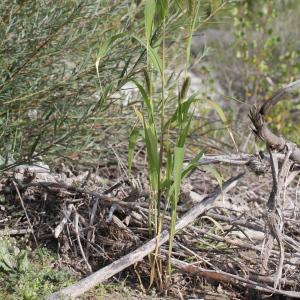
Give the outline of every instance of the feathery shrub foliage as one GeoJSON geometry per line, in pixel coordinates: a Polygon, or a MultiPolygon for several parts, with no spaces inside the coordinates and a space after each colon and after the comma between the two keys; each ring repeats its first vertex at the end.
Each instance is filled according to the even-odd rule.
{"type": "Polygon", "coordinates": [[[130,38],[130,32],[139,32],[143,24],[139,17],[142,8],[133,1],[108,1],[104,0],[94,1],[72,1],[68,0],[56,1],[5,1],[0,2],[0,35],[1,39],[0,54],[0,99],[1,103],[0,114],[1,129],[0,136],[1,170],[5,169],[25,161],[35,160],[42,154],[62,156],[71,151],[75,151],[91,142],[98,133],[94,118],[101,116],[100,112],[107,110],[113,102],[112,96],[120,87],[123,81],[137,73],[144,64],[145,50],[130,38]],[[123,34],[123,38],[113,44],[103,58],[98,69],[99,80],[96,74],[95,62],[101,42],[117,34],[123,34]],[[100,93],[99,79],[102,85],[100,93]]]}

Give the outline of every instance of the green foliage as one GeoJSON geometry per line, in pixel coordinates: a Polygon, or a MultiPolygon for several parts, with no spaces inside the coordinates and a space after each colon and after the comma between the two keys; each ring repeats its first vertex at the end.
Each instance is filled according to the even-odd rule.
{"type": "MultiPolygon", "coordinates": [[[[240,86],[241,90],[241,95],[247,102],[252,104],[257,99],[261,102],[264,98],[268,98],[273,92],[281,86],[293,81],[300,73],[299,46],[292,37],[295,33],[294,28],[298,25],[293,22],[290,23],[286,21],[286,16],[290,16],[290,18],[296,20],[298,17],[300,7],[298,1],[288,1],[288,5],[283,4],[279,1],[272,2],[260,0],[258,1],[239,1],[232,11],[234,22],[235,44],[236,58],[243,63],[244,74],[248,74],[247,79],[242,75],[239,80],[247,80],[247,82],[241,82],[240,86]]],[[[300,123],[294,120],[289,113],[295,106],[290,102],[280,102],[276,107],[270,120],[276,129],[285,135],[292,136],[292,127],[299,128],[300,123]]],[[[300,141],[296,133],[294,141],[300,141]]]]}
{"type": "Polygon", "coordinates": [[[33,256],[31,254],[31,259],[28,258],[29,253],[25,250],[20,251],[16,244],[16,240],[6,239],[0,239],[0,299],[12,299],[33,300],[42,299],[54,291],[71,283],[71,276],[66,270],[56,270],[52,268],[52,263],[55,258],[45,249],[41,248],[37,250],[33,256]]]}
{"type": "Polygon", "coordinates": [[[71,152],[80,152],[80,148],[90,145],[100,135],[92,128],[97,128],[102,116],[113,103],[113,95],[143,64],[144,49],[132,39],[128,38],[132,32],[139,32],[144,24],[137,17],[141,7],[122,1],[91,0],[85,1],[48,1],[46,6],[44,1],[13,1],[3,0],[0,5],[0,34],[1,40],[0,53],[0,99],[1,103],[0,114],[0,150],[2,157],[1,170],[25,161],[38,159],[40,155],[64,156],[71,152]]]}

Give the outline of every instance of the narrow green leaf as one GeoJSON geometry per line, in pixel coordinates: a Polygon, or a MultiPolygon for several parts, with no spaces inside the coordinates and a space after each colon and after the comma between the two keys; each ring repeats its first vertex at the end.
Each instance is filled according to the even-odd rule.
{"type": "Polygon", "coordinates": [[[154,20],[156,5],[155,0],[146,0],[145,5],[144,11],[145,29],[145,33],[147,44],[150,45],[152,33],[153,20],[154,20]]]}
{"type": "Polygon", "coordinates": [[[190,67],[189,66],[189,63],[190,57],[193,34],[196,27],[197,20],[199,13],[200,5],[201,1],[197,1],[197,5],[195,9],[196,1],[197,0],[187,0],[188,2],[188,13],[191,17],[192,18],[190,27],[189,34],[187,42],[186,53],[186,68],[190,67]]]}
{"type": "Polygon", "coordinates": [[[147,43],[138,37],[134,36],[132,37],[137,40],[141,45],[145,47],[145,49],[147,49],[151,62],[158,72],[162,75],[162,70],[163,70],[162,66],[162,62],[159,56],[155,50],[156,49],[152,48],[149,44],[148,46],[147,43]]]}
{"type": "Polygon", "coordinates": [[[173,189],[171,193],[169,192],[171,187],[173,184],[173,180],[169,178],[167,178],[165,177],[162,181],[161,185],[161,189],[163,190],[167,190],[168,192],[168,196],[167,198],[169,202],[169,198],[170,199],[173,192],[173,189]]]}
{"type": "Polygon", "coordinates": [[[154,122],[154,112],[152,102],[144,88],[140,83],[135,80],[132,80],[132,82],[136,85],[139,90],[139,91],[141,94],[143,99],[146,106],[147,111],[150,123],[153,124],[154,122]]]}
{"type": "Polygon", "coordinates": [[[33,145],[32,145],[28,155],[29,160],[31,159],[41,139],[41,138],[44,134],[43,130],[37,137],[34,142],[33,145]]]}
{"type": "Polygon", "coordinates": [[[100,46],[98,52],[97,58],[101,60],[104,57],[111,46],[115,41],[125,36],[126,36],[127,33],[123,32],[115,35],[111,37],[101,45],[100,46]]]}
{"type": "Polygon", "coordinates": [[[140,132],[138,128],[134,128],[131,132],[129,136],[128,156],[128,166],[129,172],[131,172],[133,159],[134,155],[134,149],[136,145],[138,137],[140,132]]]}
{"type": "Polygon", "coordinates": [[[207,102],[218,114],[223,123],[227,123],[227,119],[224,112],[220,106],[220,105],[215,102],[211,100],[207,99],[207,102]]]}
{"type": "Polygon", "coordinates": [[[142,125],[144,126],[144,117],[140,111],[134,106],[134,110],[142,125]]]}
{"type": "Polygon", "coordinates": [[[175,147],[174,152],[174,167],[173,171],[174,183],[174,203],[172,204],[175,204],[174,208],[176,208],[180,193],[181,181],[182,177],[182,173],[184,157],[185,150],[184,147],[175,147]]]}
{"type": "Polygon", "coordinates": [[[154,126],[151,126],[144,121],[145,140],[147,152],[149,175],[150,183],[154,191],[157,191],[158,187],[158,175],[160,170],[159,169],[159,158],[157,146],[158,142],[154,126]]]}
{"type": "Polygon", "coordinates": [[[161,186],[162,190],[167,190],[168,194],[167,200],[171,198],[170,188],[173,183],[172,175],[173,167],[173,156],[170,144],[170,142],[167,142],[166,145],[165,150],[166,148],[166,167],[165,176],[162,182],[161,186]]]}
{"type": "Polygon", "coordinates": [[[192,94],[187,100],[181,103],[179,103],[179,105],[174,113],[171,117],[166,123],[164,127],[165,130],[168,127],[173,123],[177,121],[179,121],[179,124],[177,125],[180,125],[180,123],[188,121],[188,114],[190,107],[193,103],[197,102],[199,100],[195,97],[199,94],[197,93],[192,94]]]}
{"type": "Polygon", "coordinates": [[[183,0],[175,0],[175,2],[178,8],[182,11],[183,9],[183,0]]]}
{"type": "Polygon", "coordinates": [[[162,20],[168,15],[169,9],[168,0],[156,0],[156,5],[157,5],[156,9],[159,15],[161,20],[162,20]]]}
{"type": "Polygon", "coordinates": [[[170,257],[172,251],[173,241],[175,233],[176,220],[177,216],[177,205],[179,198],[181,185],[182,171],[183,167],[184,155],[185,152],[184,147],[175,147],[174,152],[174,166],[173,173],[174,183],[172,187],[174,188],[174,194],[171,198],[171,206],[172,210],[171,215],[170,234],[169,245],[169,262],[168,267],[170,273],[171,271],[170,257]]]}
{"type": "Polygon", "coordinates": [[[220,187],[222,187],[223,179],[222,175],[218,172],[216,168],[211,165],[206,165],[208,166],[203,166],[203,170],[204,169],[213,175],[213,176],[217,181],[220,187]]]}
{"type": "Polygon", "coordinates": [[[159,161],[158,156],[158,151],[157,144],[158,146],[158,141],[155,128],[154,126],[150,124],[146,124],[146,131],[148,135],[150,144],[149,145],[149,149],[151,149],[151,159],[154,163],[153,165],[157,171],[159,170],[159,166],[158,161],[159,161]]]}
{"type": "Polygon", "coordinates": [[[153,191],[157,191],[158,187],[158,181],[159,163],[159,159],[157,146],[158,142],[155,129],[154,124],[150,124],[146,122],[143,115],[139,112],[137,108],[134,107],[135,112],[143,125],[144,129],[144,139],[146,146],[147,153],[148,169],[148,173],[150,185],[153,191]]]}
{"type": "Polygon", "coordinates": [[[146,90],[148,95],[151,95],[152,93],[152,85],[148,71],[145,69],[143,70],[146,86],[146,90]]]}
{"type": "Polygon", "coordinates": [[[168,142],[166,146],[166,159],[167,157],[166,165],[166,180],[169,181],[171,180],[172,171],[173,163],[173,157],[172,155],[170,143],[168,142]]]}
{"type": "Polygon", "coordinates": [[[186,140],[190,127],[190,125],[192,120],[192,116],[191,116],[181,132],[179,134],[179,140],[178,138],[177,146],[182,147],[184,146],[186,140]]]}
{"type": "Polygon", "coordinates": [[[124,82],[124,77],[127,72],[129,66],[132,58],[131,56],[126,62],[121,72],[119,77],[118,86],[124,85],[127,82],[124,82]]]}
{"type": "Polygon", "coordinates": [[[197,168],[198,164],[199,164],[199,160],[202,158],[203,154],[203,152],[201,152],[197,154],[188,164],[184,169],[182,173],[182,179],[186,177],[196,168],[197,168]]]}
{"type": "Polygon", "coordinates": [[[96,62],[95,64],[98,78],[100,79],[99,69],[99,65],[105,55],[112,45],[116,40],[126,36],[127,33],[120,33],[111,37],[106,41],[102,44],[100,45],[97,56],[96,62]]]}

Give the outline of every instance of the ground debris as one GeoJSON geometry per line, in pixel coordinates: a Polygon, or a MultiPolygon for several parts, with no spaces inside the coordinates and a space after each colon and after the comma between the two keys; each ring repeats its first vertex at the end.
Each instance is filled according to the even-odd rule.
{"type": "MultiPolygon", "coordinates": [[[[114,179],[107,168],[102,175],[100,169],[97,174],[86,171],[75,175],[70,171],[60,174],[48,172],[38,173],[31,177],[18,171],[17,181],[15,174],[9,173],[1,180],[2,198],[0,217],[0,235],[34,235],[38,244],[59,252],[64,264],[85,276],[113,262],[136,249],[151,239],[147,225],[148,207],[148,188],[145,178],[137,175],[134,183],[113,170],[114,179]],[[21,196],[24,206],[20,203],[21,196]]],[[[299,214],[299,204],[294,201],[298,186],[291,184],[285,191],[285,201],[282,209],[285,220],[285,228],[282,238],[285,248],[285,253],[281,278],[276,279],[276,268],[281,252],[276,242],[270,251],[267,272],[261,273],[261,251],[265,234],[264,210],[272,184],[271,174],[261,175],[258,183],[256,175],[247,173],[240,181],[239,185],[227,193],[223,193],[212,208],[190,225],[180,231],[175,238],[172,256],[176,273],[167,289],[168,293],[184,299],[193,295],[198,298],[206,294],[205,299],[217,299],[218,295],[228,295],[228,299],[244,299],[246,295],[245,288],[250,291],[255,284],[259,284],[261,293],[299,290],[300,241],[298,236],[299,214]],[[273,289],[277,279],[281,290],[273,289]],[[210,274],[222,274],[226,280],[210,274]],[[242,280],[248,280],[247,284],[242,280]]],[[[183,187],[180,201],[178,207],[179,217],[214,191],[218,184],[206,173],[198,169],[187,181],[183,187]]],[[[149,273],[149,261],[145,260],[130,268],[130,281],[147,289],[149,273]]],[[[162,258],[168,249],[164,244],[161,248],[162,258]]],[[[168,225],[168,212],[165,219],[168,225]]]]}

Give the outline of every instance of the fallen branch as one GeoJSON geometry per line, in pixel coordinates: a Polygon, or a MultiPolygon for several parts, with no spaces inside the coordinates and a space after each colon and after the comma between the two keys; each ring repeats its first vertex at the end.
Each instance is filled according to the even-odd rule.
{"type": "Polygon", "coordinates": [[[214,280],[214,281],[228,283],[240,286],[244,286],[245,288],[249,288],[261,291],[267,293],[274,293],[290,297],[296,298],[300,298],[300,292],[288,291],[283,290],[274,288],[262,283],[257,282],[249,278],[243,277],[225,272],[221,271],[216,271],[202,268],[186,262],[183,262],[177,259],[171,258],[172,265],[182,271],[198,275],[207,279],[214,280]]]}
{"type": "MultiPolygon", "coordinates": [[[[157,244],[160,246],[169,240],[169,230],[164,230],[160,235],[154,238],[142,246],[130,253],[126,255],[109,265],[99,270],[69,287],[63,289],[59,292],[54,293],[47,299],[53,300],[70,297],[76,297],[81,295],[92,288],[128,267],[133,264],[141,260],[155,250],[157,244]]],[[[244,172],[230,179],[223,185],[222,189],[218,188],[216,191],[206,198],[200,203],[196,205],[192,208],[176,223],[175,232],[179,231],[194,221],[198,217],[212,207],[214,202],[224,193],[233,188],[244,174],[244,172]]]]}
{"type": "Polygon", "coordinates": [[[203,155],[203,157],[199,160],[198,164],[201,165],[207,165],[211,164],[222,163],[234,165],[246,165],[250,160],[255,158],[255,155],[240,153],[241,154],[221,155],[203,155]]]}
{"type": "MultiPolygon", "coordinates": [[[[198,165],[201,166],[213,164],[224,164],[236,166],[247,166],[250,171],[256,173],[254,174],[260,175],[265,173],[269,171],[269,167],[271,160],[270,155],[260,151],[255,154],[250,154],[242,153],[238,154],[222,155],[210,155],[204,156],[198,161],[198,165]]],[[[299,165],[294,167],[294,177],[289,179],[292,180],[299,172],[299,165]]],[[[278,153],[278,160],[283,161],[285,156],[282,154],[278,153]]],[[[187,163],[190,160],[186,160],[187,163]]]]}
{"type": "Polygon", "coordinates": [[[30,228],[25,228],[27,229],[10,229],[0,230],[0,236],[6,236],[19,235],[32,234],[33,232],[34,231],[30,228]]]}

